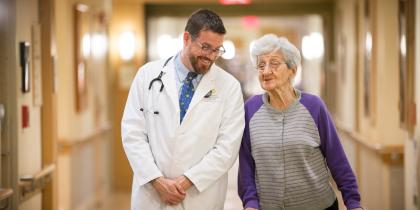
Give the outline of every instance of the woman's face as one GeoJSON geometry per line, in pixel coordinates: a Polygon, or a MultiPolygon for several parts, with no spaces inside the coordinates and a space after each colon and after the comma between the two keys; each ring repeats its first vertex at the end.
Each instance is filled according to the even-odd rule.
{"type": "Polygon", "coordinates": [[[294,78],[296,70],[292,68],[293,69],[288,69],[288,68],[282,54],[275,52],[264,54],[257,57],[257,67],[258,75],[261,87],[266,91],[270,92],[271,91],[288,87],[292,86],[291,85],[290,81],[294,78]]]}

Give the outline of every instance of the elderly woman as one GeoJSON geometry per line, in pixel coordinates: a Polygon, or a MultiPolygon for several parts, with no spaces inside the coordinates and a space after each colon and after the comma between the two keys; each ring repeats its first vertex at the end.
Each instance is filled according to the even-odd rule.
{"type": "Polygon", "coordinates": [[[361,209],[360,200],[356,179],[344,152],[330,115],[324,103],[319,97],[294,89],[292,83],[301,60],[300,51],[286,39],[269,33],[257,40],[251,50],[252,61],[258,71],[258,76],[261,87],[265,90],[264,94],[251,97],[246,103],[245,107],[246,113],[245,117],[246,123],[240,153],[238,185],[238,191],[246,210],[256,209],[265,210],[313,210],[338,209],[336,196],[329,182],[329,170],[342,195],[347,209],[361,209]]]}

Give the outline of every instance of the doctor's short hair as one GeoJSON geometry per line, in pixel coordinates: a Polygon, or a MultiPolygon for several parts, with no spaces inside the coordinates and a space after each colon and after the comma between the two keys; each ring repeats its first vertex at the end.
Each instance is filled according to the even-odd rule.
{"type": "Polygon", "coordinates": [[[289,42],[287,38],[283,37],[279,37],[273,34],[266,34],[255,41],[251,48],[251,61],[255,68],[257,66],[258,56],[269,53],[274,52],[281,53],[283,56],[287,66],[290,69],[294,67],[297,69],[301,64],[301,56],[300,52],[293,44],[289,42]]]}
{"type": "Polygon", "coordinates": [[[185,27],[185,31],[189,32],[189,33],[192,37],[194,39],[198,37],[200,31],[205,31],[209,30],[216,33],[221,34],[226,34],[226,30],[224,26],[223,22],[219,16],[220,15],[218,15],[212,11],[205,9],[200,9],[196,11],[195,11],[189,18],[185,27]]]}

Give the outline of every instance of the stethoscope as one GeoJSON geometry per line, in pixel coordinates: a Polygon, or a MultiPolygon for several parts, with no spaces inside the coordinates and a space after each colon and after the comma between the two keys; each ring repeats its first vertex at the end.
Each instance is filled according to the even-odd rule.
{"type": "MultiPolygon", "coordinates": [[[[162,80],[162,76],[166,73],[163,70],[167,65],[169,61],[174,57],[172,56],[165,61],[160,72],[158,76],[150,81],[148,89],[149,91],[149,101],[150,99],[150,95],[152,95],[151,92],[153,85],[155,82],[160,83],[159,93],[163,91],[164,87],[164,84],[162,80]]],[[[156,104],[154,103],[159,101],[159,98],[155,98],[154,99],[151,100],[154,101],[152,106],[153,114],[155,115],[159,115],[159,112],[154,105],[156,104]]],[[[209,98],[212,94],[214,92],[210,91],[203,97],[205,98],[209,98]]],[[[140,111],[144,112],[144,108],[140,108],[140,111]]],[[[156,96],[154,97],[157,97],[161,94],[156,94],[156,96]]]]}
{"type": "MultiPolygon", "coordinates": [[[[172,56],[165,61],[160,72],[158,76],[150,81],[148,89],[149,91],[150,92],[153,86],[153,85],[155,82],[160,83],[159,93],[162,92],[164,88],[164,84],[162,80],[162,76],[166,73],[163,70],[167,65],[169,61],[174,57],[172,56]]],[[[153,114],[157,115],[160,113],[155,108],[153,105],[153,114]]],[[[143,108],[139,108],[141,109],[139,110],[143,112],[144,110],[143,108]]],[[[156,99],[152,101],[158,101],[158,99],[156,99]]],[[[151,95],[150,93],[148,94],[151,95]]],[[[157,94],[159,95],[161,94],[157,94]]]]}

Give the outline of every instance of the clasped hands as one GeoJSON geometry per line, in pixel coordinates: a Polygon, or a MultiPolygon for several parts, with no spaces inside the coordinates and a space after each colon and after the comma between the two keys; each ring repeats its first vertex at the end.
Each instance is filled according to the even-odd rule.
{"type": "Polygon", "coordinates": [[[171,179],[163,177],[159,177],[155,179],[151,182],[152,185],[158,193],[162,202],[163,202],[169,205],[176,205],[183,201],[184,200],[186,195],[186,191],[192,186],[192,182],[185,176],[183,175],[172,179],[171,179]]]}

